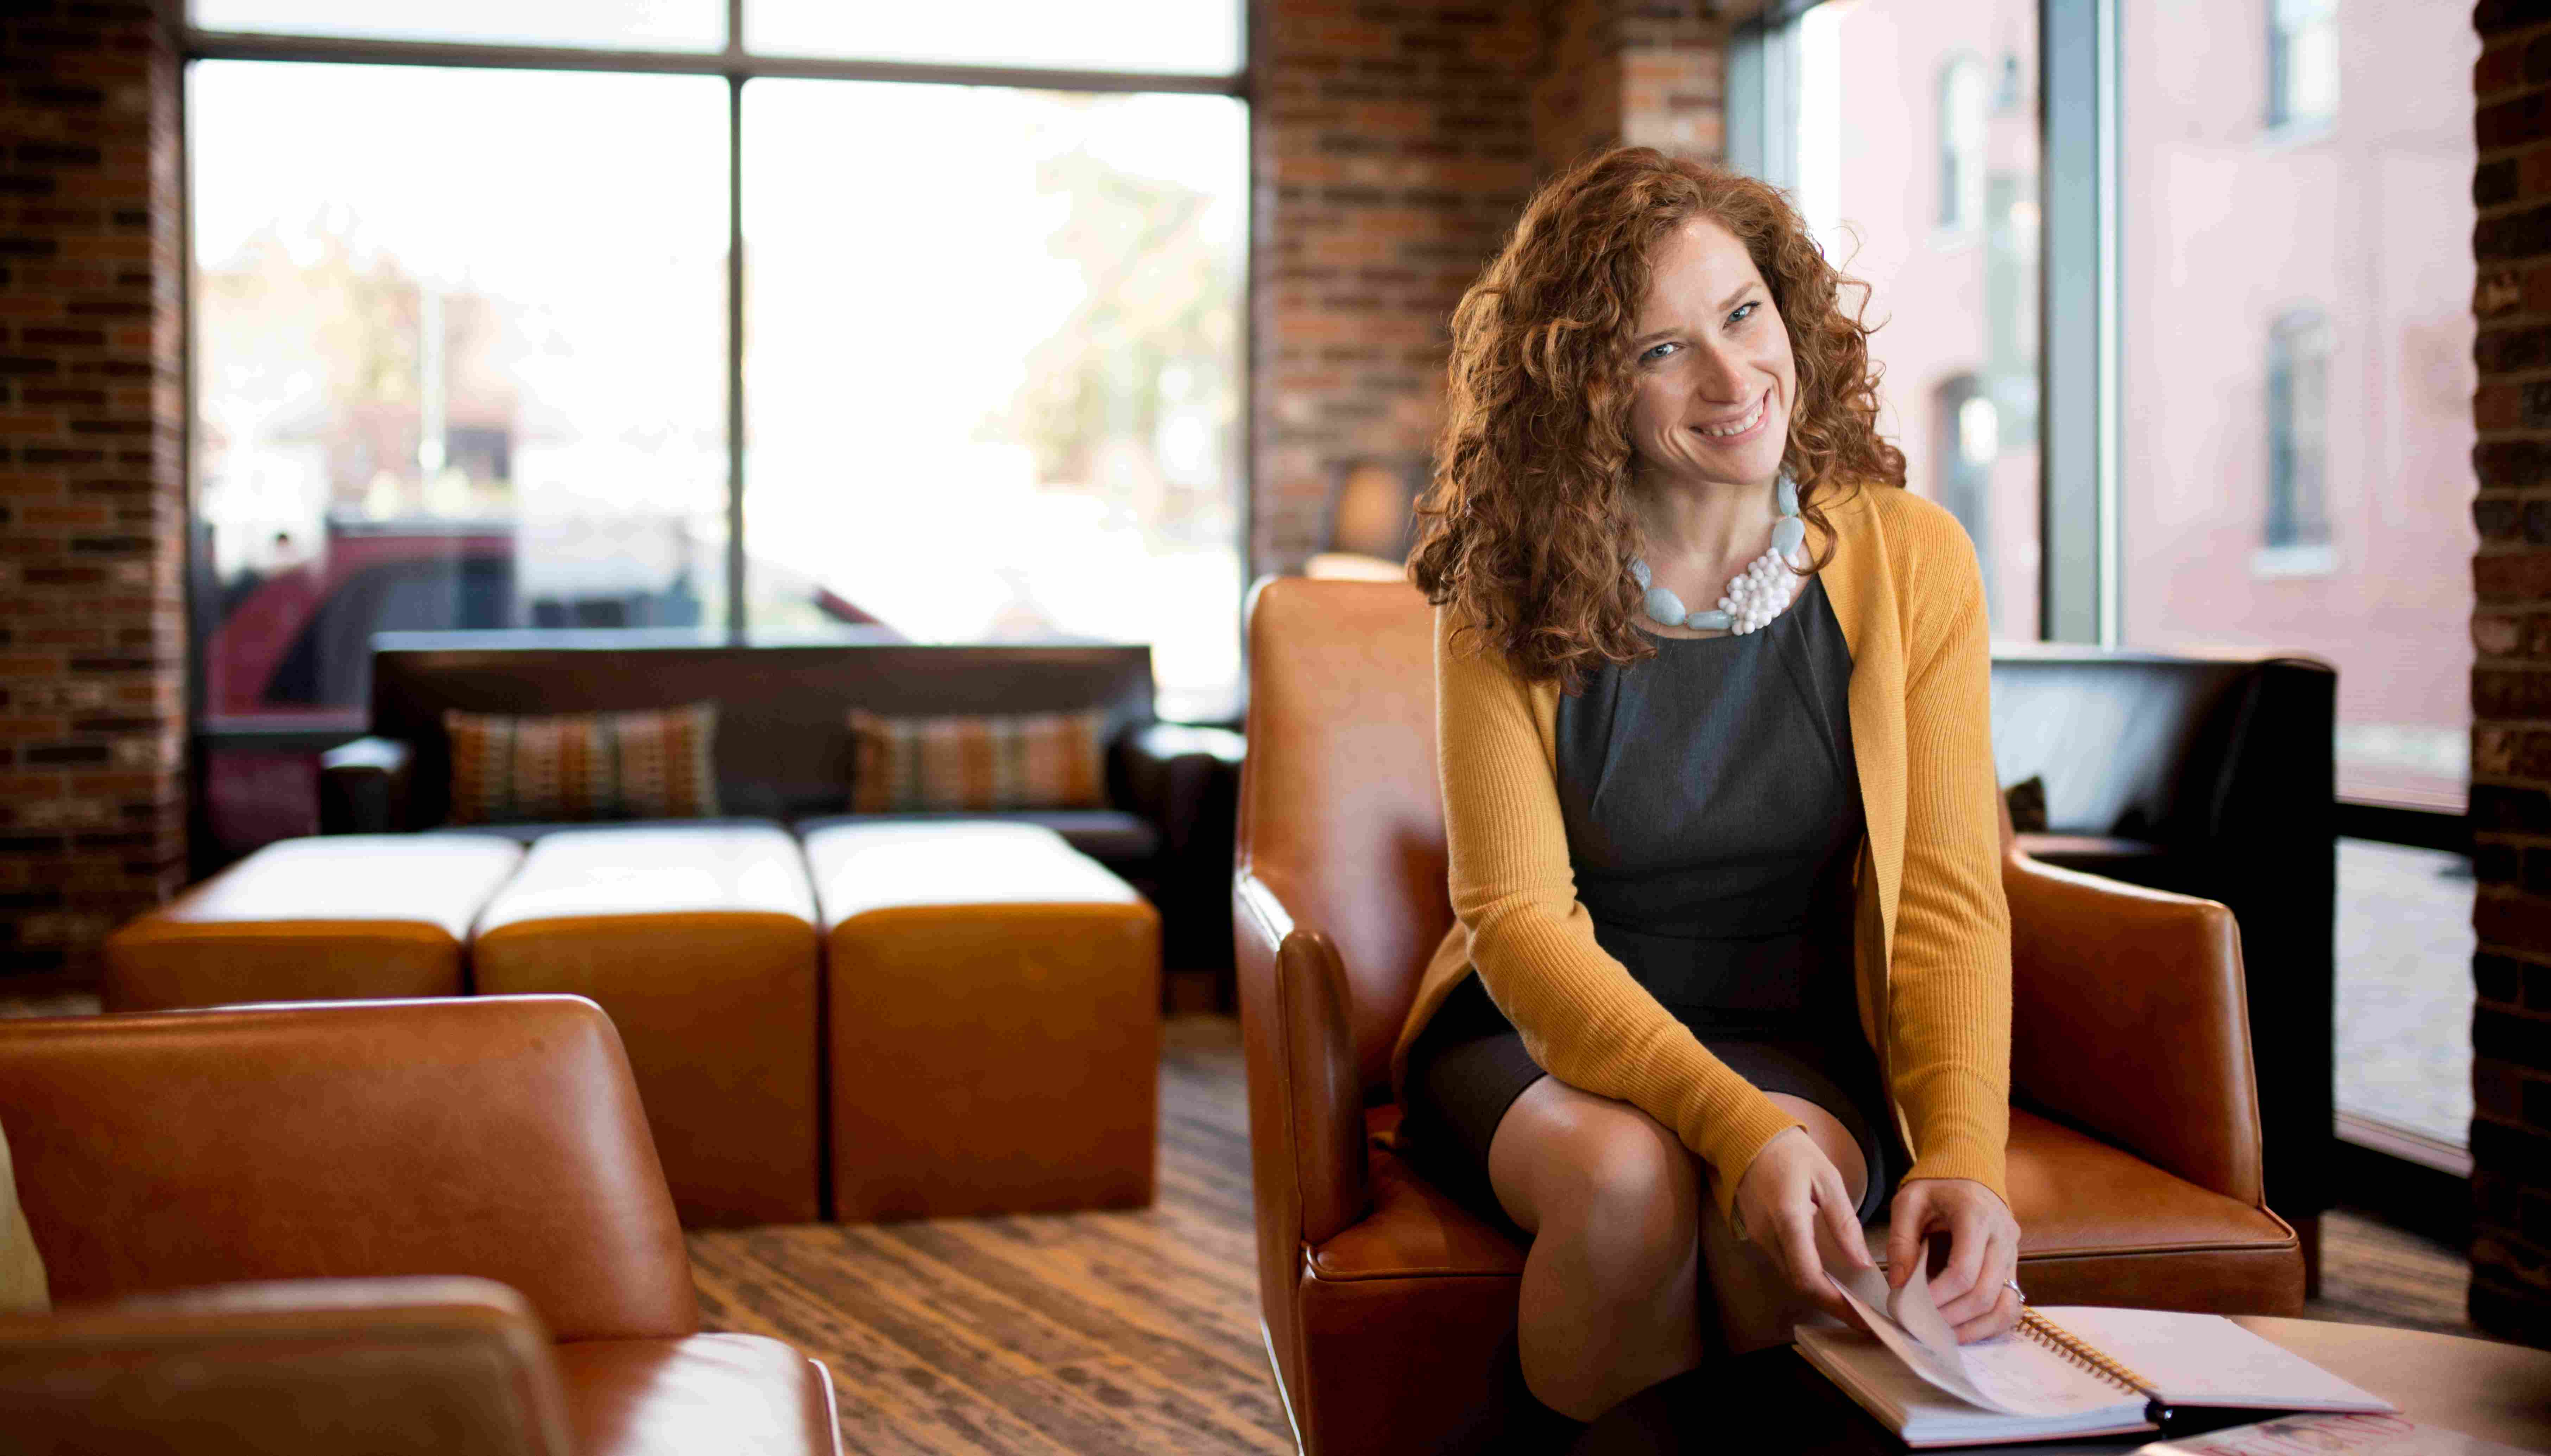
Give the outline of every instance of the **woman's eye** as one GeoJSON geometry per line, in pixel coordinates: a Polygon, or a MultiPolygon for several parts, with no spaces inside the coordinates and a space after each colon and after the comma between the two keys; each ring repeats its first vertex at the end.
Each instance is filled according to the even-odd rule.
{"type": "Polygon", "coordinates": [[[1760,299],[1747,302],[1732,312],[1729,317],[1729,323],[1740,323],[1748,319],[1761,305],[1760,299]]]}
{"type": "Polygon", "coordinates": [[[1640,363],[1644,364],[1657,362],[1667,357],[1667,351],[1681,349],[1680,345],[1671,341],[1653,346],[1640,357],[1640,363]]]}

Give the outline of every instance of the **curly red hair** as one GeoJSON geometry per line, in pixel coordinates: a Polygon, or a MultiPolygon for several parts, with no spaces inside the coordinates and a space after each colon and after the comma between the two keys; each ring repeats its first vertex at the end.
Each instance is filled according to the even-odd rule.
{"type": "Polygon", "coordinates": [[[1632,335],[1659,240],[1693,216],[1717,221],[1747,249],[1785,324],[1795,363],[1796,394],[1784,461],[1817,544],[1809,572],[1830,560],[1832,535],[1820,506],[1862,483],[1904,485],[1904,456],[1877,433],[1879,368],[1868,358],[1867,285],[1836,270],[1781,191],[1732,169],[1625,147],[1586,158],[1534,193],[1505,247],[1464,296],[1453,317],[1447,417],[1438,437],[1432,480],[1416,508],[1422,530],[1409,570],[1431,602],[1451,605],[1533,681],[1556,678],[1573,693],[1599,663],[1633,664],[1656,651],[1632,626],[1641,599],[1627,567],[1644,546],[1629,500],[1632,335]]]}

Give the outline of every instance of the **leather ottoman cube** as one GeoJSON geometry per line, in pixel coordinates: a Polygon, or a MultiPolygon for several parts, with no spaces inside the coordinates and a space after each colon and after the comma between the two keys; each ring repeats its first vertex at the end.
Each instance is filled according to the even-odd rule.
{"type": "Polygon", "coordinates": [[[464,946],[473,918],[524,858],[520,847],[501,840],[459,836],[343,835],[277,841],[114,933],[106,943],[102,999],[106,1010],[156,1010],[242,1002],[459,996],[465,990],[464,946]]]}
{"type": "Polygon", "coordinates": [[[844,1221],[1141,1205],[1154,1197],[1158,1086],[1160,945],[1158,913],[1119,879],[1046,829],[1013,824],[905,822],[821,828],[805,837],[826,935],[833,1190],[836,1215],[844,1221]]]}
{"type": "Polygon", "coordinates": [[[820,1215],[818,950],[813,898],[796,841],[776,827],[651,825],[557,831],[536,842],[517,875],[481,913],[471,954],[475,987],[480,993],[565,992],[587,996],[603,1007],[620,1031],[677,1212],[686,1226],[811,1221],[820,1215]]]}

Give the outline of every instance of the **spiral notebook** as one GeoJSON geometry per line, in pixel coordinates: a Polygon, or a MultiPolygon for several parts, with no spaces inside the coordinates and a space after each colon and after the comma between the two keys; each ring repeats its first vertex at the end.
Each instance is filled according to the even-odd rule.
{"type": "Polygon", "coordinates": [[[2218,1315],[2087,1306],[2029,1308],[2012,1336],[1958,1346],[1918,1275],[1901,1292],[1886,1293],[1883,1279],[1837,1280],[1875,1335],[1837,1327],[1802,1327],[1797,1331],[1799,1353],[1910,1446],[1923,1447],[2121,1434],[2158,1430],[2160,1417],[2173,1406],[2236,1407],[2296,1411],[2391,1411],[2397,1407],[2218,1315]]]}

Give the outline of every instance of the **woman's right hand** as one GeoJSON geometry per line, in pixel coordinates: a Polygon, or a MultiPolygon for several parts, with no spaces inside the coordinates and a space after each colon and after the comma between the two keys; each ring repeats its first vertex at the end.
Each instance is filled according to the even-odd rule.
{"type": "Polygon", "coordinates": [[[1874,1269],[1843,1176],[1802,1127],[1792,1125],[1764,1144],[1739,1182],[1734,1200],[1742,1235],[1767,1253],[1798,1293],[1823,1311],[1856,1327],[1860,1324],[1825,1272],[1827,1250],[1855,1269],[1874,1269]]]}

